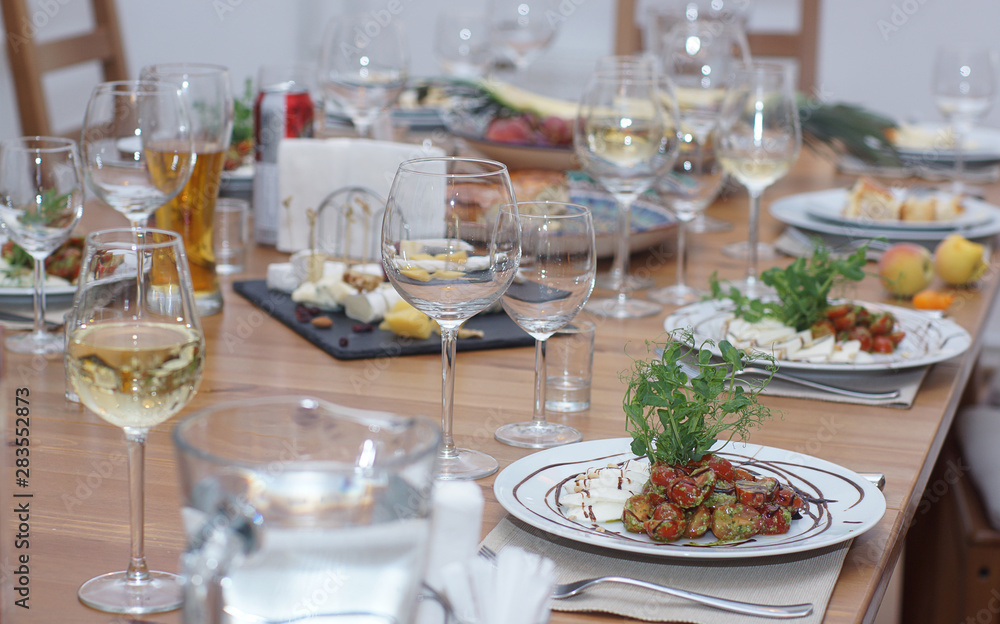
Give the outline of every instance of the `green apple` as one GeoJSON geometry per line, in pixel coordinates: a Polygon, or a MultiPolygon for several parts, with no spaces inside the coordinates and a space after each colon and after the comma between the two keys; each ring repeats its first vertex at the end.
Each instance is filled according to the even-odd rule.
{"type": "Polygon", "coordinates": [[[909,297],[926,288],[932,281],[934,274],[934,270],[931,253],[928,249],[918,244],[906,242],[900,242],[892,245],[884,252],[878,263],[878,273],[887,291],[892,294],[901,297],[909,297]]]}
{"type": "Polygon", "coordinates": [[[934,253],[934,264],[937,274],[947,283],[954,286],[961,286],[973,283],[980,279],[988,266],[984,258],[984,249],[983,245],[971,242],[959,234],[951,234],[938,244],[934,253]]]}

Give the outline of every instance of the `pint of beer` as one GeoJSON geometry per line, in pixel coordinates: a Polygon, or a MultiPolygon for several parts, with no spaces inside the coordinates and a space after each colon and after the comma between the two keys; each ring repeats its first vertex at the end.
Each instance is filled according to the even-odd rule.
{"type": "MultiPolygon", "coordinates": [[[[202,316],[221,312],[222,299],[216,274],[213,246],[213,224],[215,205],[219,192],[225,153],[229,145],[233,121],[233,101],[229,74],[226,68],[214,65],[181,63],[146,66],[141,73],[142,79],[170,82],[180,86],[190,113],[196,158],[189,181],[176,197],[156,211],[155,220],[157,227],[178,232],[182,235],[193,281],[197,310],[202,316]]],[[[156,158],[157,154],[146,154],[150,158],[156,158]]]]}

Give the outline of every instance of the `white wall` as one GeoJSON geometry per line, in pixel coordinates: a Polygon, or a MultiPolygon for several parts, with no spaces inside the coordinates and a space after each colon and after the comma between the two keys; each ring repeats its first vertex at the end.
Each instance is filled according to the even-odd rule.
{"type": "MultiPolygon", "coordinates": [[[[826,0],[823,5],[820,50],[819,84],[825,98],[861,103],[904,119],[938,119],[928,94],[930,63],[936,44],[948,41],[974,41],[985,45],[998,43],[994,32],[1000,21],[1000,4],[992,0],[967,0],[959,4],[943,0],[826,0]]],[[[316,56],[324,26],[345,0],[118,0],[130,70],[135,74],[146,63],[173,60],[202,60],[229,65],[237,88],[263,64],[310,61],[316,56]]],[[[596,58],[611,50],[613,3],[609,0],[560,0],[570,10],[551,52],[534,69],[538,74],[571,84],[578,73],[584,73],[596,58]],[[551,69],[561,63],[568,63],[572,70],[561,74],[551,69]]],[[[435,14],[461,0],[401,0],[413,52],[413,75],[431,75],[437,68],[431,52],[435,14]]],[[[56,126],[71,127],[80,123],[87,94],[97,75],[93,70],[60,76],[49,85],[55,93],[56,126]]],[[[88,21],[87,0],[31,0],[38,18],[38,34],[42,39],[79,28],[88,21]]],[[[20,135],[5,46],[0,64],[0,138],[20,135]]],[[[773,23],[787,21],[795,0],[752,0],[752,23],[773,23]]],[[[1000,105],[989,114],[988,124],[1000,126],[1000,105]]],[[[18,33],[22,25],[12,25],[18,33]]]]}

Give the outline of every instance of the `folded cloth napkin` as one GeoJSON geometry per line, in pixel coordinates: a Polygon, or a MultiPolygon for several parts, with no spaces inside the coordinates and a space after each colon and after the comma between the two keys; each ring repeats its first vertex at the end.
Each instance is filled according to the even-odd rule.
{"type": "MultiPolygon", "coordinates": [[[[800,624],[821,623],[850,543],[798,554],[739,560],[685,560],[642,556],[580,544],[552,536],[507,517],[501,521],[482,543],[502,555],[504,548],[515,547],[550,558],[554,563],[556,582],[563,583],[605,575],[626,576],[721,597],[756,603],[781,604],[813,603],[815,609],[811,615],[793,620],[800,624]]],[[[762,618],[731,613],[641,588],[609,583],[596,586],[573,598],[551,601],[552,610],[560,611],[611,613],[640,620],[708,624],[760,624],[762,618]]]]}
{"type": "MultiPolygon", "coordinates": [[[[351,187],[360,187],[370,191],[384,200],[388,195],[396,170],[401,162],[414,158],[444,156],[443,150],[432,146],[359,139],[334,138],[328,139],[285,139],[280,142],[278,158],[279,178],[279,209],[277,249],[284,252],[296,252],[310,247],[310,220],[307,212],[317,210],[326,198],[335,191],[351,187]]],[[[371,223],[363,224],[358,233],[350,232],[351,247],[379,250],[379,246],[370,241],[363,245],[366,231],[369,238],[376,238],[381,226],[381,215],[384,205],[373,207],[371,223]]],[[[327,231],[323,236],[332,237],[327,231]]]]}
{"type": "Polygon", "coordinates": [[[870,399],[849,397],[813,389],[773,378],[763,390],[764,395],[788,397],[908,409],[912,404],[929,367],[924,366],[876,374],[866,373],[841,373],[833,374],[824,372],[811,374],[800,371],[786,371],[796,376],[847,389],[868,392],[885,392],[898,389],[900,393],[899,397],[892,399],[870,399]]]}

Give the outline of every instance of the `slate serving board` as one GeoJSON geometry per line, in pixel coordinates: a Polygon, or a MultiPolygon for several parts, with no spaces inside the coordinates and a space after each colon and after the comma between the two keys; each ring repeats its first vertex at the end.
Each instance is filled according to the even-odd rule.
{"type": "MultiPolygon", "coordinates": [[[[440,354],[441,348],[440,337],[435,334],[425,340],[400,337],[390,332],[376,328],[368,333],[353,332],[352,327],[356,322],[340,312],[323,313],[335,321],[333,326],[325,329],[318,328],[308,322],[303,323],[296,320],[294,311],[297,304],[293,302],[288,294],[267,289],[264,279],[233,282],[234,290],[253,304],[290,328],[311,343],[337,359],[348,360],[422,354],[440,354]],[[346,344],[341,344],[341,338],[346,338],[346,344]]],[[[467,351],[514,347],[534,346],[534,339],[518,326],[504,313],[477,315],[464,324],[466,328],[483,330],[485,337],[460,339],[457,344],[457,351],[467,351]]]]}

